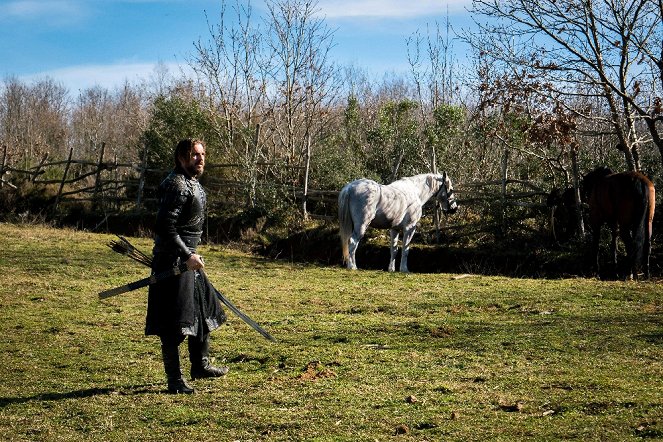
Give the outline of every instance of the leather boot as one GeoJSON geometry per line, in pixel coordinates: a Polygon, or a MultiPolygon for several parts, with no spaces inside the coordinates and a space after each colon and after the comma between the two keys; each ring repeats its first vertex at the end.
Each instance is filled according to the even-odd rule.
{"type": "Polygon", "coordinates": [[[175,345],[166,345],[162,344],[162,354],[165,372],[167,378],[168,392],[174,394],[190,394],[194,393],[194,389],[186,382],[182,375],[180,364],[179,351],[179,347],[175,345]]]}
{"type": "Polygon", "coordinates": [[[201,343],[196,337],[190,337],[188,340],[188,346],[191,365],[191,379],[195,379],[213,377],[220,377],[226,375],[229,370],[227,366],[218,367],[212,366],[209,356],[209,335],[206,335],[201,343]]]}

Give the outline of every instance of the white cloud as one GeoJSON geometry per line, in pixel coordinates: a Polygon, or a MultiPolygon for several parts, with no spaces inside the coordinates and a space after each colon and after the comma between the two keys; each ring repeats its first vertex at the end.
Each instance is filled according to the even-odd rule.
{"type": "Polygon", "coordinates": [[[46,20],[52,23],[53,21],[64,22],[70,22],[75,21],[86,15],[86,9],[83,2],[72,0],[13,0],[0,4],[0,20],[46,20]]]}
{"type": "Polygon", "coordinates": [[[464,8],[471,5],[471,0],[412,0],[408,1],[398,0],[321,0],[318,4],[321,14],[329,18],[357,18],[361,17],[378,18],[409,18],[443,14],[455,12],[461,12],[465,10],[464,8]]]}
{"type": "Polygon", "coordinates": [[[36,81],[46,78],[50,78],[57,82],[62,84],[74,95],[83,90],[97,86],[112,90],[120,87],[126,83],[136,84],[148,81],[155,76],[156,70],[165,67],[170,75],[178,76],[182,69],[187,69],[175,63],[158,63],[123,63],[104,65],[80,65],[40,72],[35,74],[21,76],[20,80],[28,82],[36,81]]]}

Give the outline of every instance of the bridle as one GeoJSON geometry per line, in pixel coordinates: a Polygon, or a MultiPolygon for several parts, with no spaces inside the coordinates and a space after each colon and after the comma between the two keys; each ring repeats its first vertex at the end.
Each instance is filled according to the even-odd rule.
{"type": "Polygon", "coordinates": [[[447,208],[443,207],[443,211],[446,213],[449,212],[453,212],[456,210],[452,210],[452,203],[454,200],[454,192],[453,188],[449,189],[447,185],[449,180],[445,172],[443,176],[443,181],[439,190],[436,195],[436,200],[440,201],[443,195],[447,198],[444,198],[444,203],[447,208]]]}

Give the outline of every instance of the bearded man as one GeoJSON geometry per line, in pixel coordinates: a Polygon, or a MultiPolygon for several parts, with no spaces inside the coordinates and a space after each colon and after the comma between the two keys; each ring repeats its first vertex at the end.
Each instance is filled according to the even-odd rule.
{"type": "Polygon", "coordinates": [[[159,186],[159,205],[155,226],[152,271],[156,274],[185,262],[189,271],[151,285],[149,290],[145,334],[160,336],[163,362],[167,380],[168,392],[176,394],[190,394],[195,391],[186,381],[181,370],[179,347],[186,337],[188,344],[191,379],[224,376],[228,371],[228,367],[216,367],[211,364],[209,334],[225,322],[226,316],[214,293],[214,289],[203,271],[204,265],[203,259],[196,251],[202,235],[205,215],[206,194],[199,181],[205,166],[205,146],[202,141],[195,139],[186,139],[179,142],[174,153],[174,168],[159,186]]]}

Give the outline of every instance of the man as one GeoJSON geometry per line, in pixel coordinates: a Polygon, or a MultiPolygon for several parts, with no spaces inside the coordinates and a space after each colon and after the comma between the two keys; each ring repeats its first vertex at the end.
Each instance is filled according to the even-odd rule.
{"type": "Polygon", "coordinates": [[[149,291],[145,335],[158,335],[161,341],[162,355],[169,393],[190,395],[195,390],[185,381],[180,365],[179,345],[187,338],[191,370],[191,379],[224,376],[229,368],[211,366],[209,355],[209,334],[226,320],[225,313],[215,297],[213,289],[203,270],[204,264],[202,257],[195,252],[202,235],[206,202],[206,195],[198,180],[203,173],[205,164],[205,146],[200,140],[186,139],[179,142],[174,153],[175,168],[159,186],[159,206],[155,226],[155,234],[152,269],[155,274],[186,262],[189,271],[150,286],[149,291]]]}

